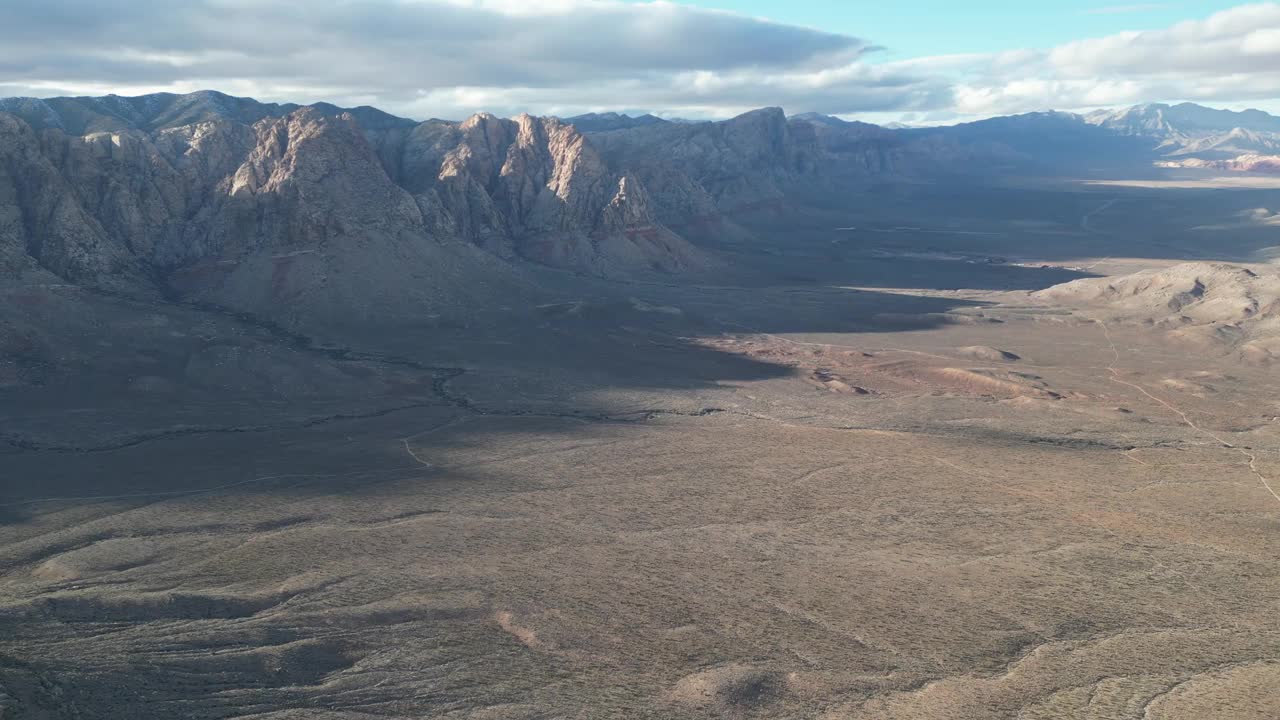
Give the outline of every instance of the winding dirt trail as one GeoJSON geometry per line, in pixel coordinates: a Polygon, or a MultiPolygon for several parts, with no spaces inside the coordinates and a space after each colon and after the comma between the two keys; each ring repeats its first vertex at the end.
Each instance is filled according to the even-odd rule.
{"type": "Polygon", "coordinates": [[[1183,423],[1198,433],[1216,441],[1226,448],[1234,450],[1246,458],[1250,469],[1270,495],[1280,502],[1280,497],[1267,477],[1258,469],[1258,456],[1246,448],[1241,448],[1214,432],[1201,427],[1183,411],[1174,405],[1153,394],[1140,385],[1122,379],[1116,366],[1120,360],[1120,354],[1107,325],[1104,321],[1099,321],[1105,338],[1113,354],[1113,364],[1106,367],[1113,382],[1132,388],[1177,415],[1183,423]]]}
{"type": "Polygon", "coordinates": [[[1098,207],[1082,216],[1080,222],[1080,228],[1087,233],[1096,234],[1101,234],[1098,230],[1094,229],[1090,223],[1091,219],[1096,215],[1101,213],[1113,206],[1118,202],[1119,198],[1113,198],[1106,201],[1098,207]]]}

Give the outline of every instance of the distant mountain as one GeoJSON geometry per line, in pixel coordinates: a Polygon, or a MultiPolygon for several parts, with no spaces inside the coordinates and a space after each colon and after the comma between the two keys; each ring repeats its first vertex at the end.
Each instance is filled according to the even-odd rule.
{"type": "Polygon", "coordinates": [[[895,131],[907,137],[944,139],[953,144],[969,147],[988,147],[993,154],[998,147],[1014,157],[1022,159],[1015,164],[1042,172],[1059,173],[1099,172],[1149,166],[1156,141],[1148,137],[1124,135],[1087,122],[1084,117],[1071,113],[1049,111],[999,117],[956,125],[907,129],[895,131]]]}
{"type": "Polygon", "coordinates": [[[834,116],[813,112],[806,112],[790,116],[794,119],[811,122],[817,124],[832,126],[843,125],[846,121],[834,116]]]}
{"type": "Polygon", "coordinates": [[[1252,109],[1237,112],[1228,110],[1211,108],[1191,103],[1182,103],[1177,105],[1157,104],[1143,104],[1119,110],[1104,110],[1096,111],[1085,116],[1087,122],[1124,133],[1158,137],[1179,135],[1189,137],[1204,136],[1241,129],[1265,133],[1280,133],[1280,119],[1260,110],[1252,109]]]}
{"type": "Polygon", "coordinates": [[[609,112],[607,113],[590,113],[566,118],[565,122],[569,123],[582,132],[601,132],[628,129],[669,122],[651,114],[646,114],[634,117],[624,114],[609,112]]]}
{"type": "Polygon", "coordinates": [[[1190,103],[1175,105],[1147,104],[1119,110],[1096,111],[1084,117],[1087,123],[1124,135],[1155,139],[1161,155],[1190,157],[1208,160],[1224,160],[1246,154],[1274,154],[1280,150],[1280,119],[1260,110],[1231,111],[1210,108],[1190,103]]]}
{"type": "Polygon", "coordinates": [[[858,128],[863,129],[880,128],[881,126],[859,121],[847,121],[834,116],[811,112],[793,115],[793,119],[807,122],[822,126],[838,128],[858,128]]]}
{"type": "Polygon", "coordinates": [[[1266,174],[1280,174],[1280,155],[1241,154],[1237,156],[1221,160],[1210,160],[1199,158],[1187,158],[1176,160],[1159,161],[1156,166],[1170,168],[1188,168],[1207,169],[1266,174]]]}
{"type": "Polygon", "coordinates": [[[1210,168],[1244,172],[1271,172],[1271,157],[1280,153],[1280,119],[1258,110],[1234,112],[1185,103],[1177,105],[1149,104],[1117,110],[1096,111],[1087,115],[1059,112],[1028,113],[942,127],[900,129],[907,136],[942,137],[965,147],[986,142],[1000,145],[1047,169],[1062,171],[1104,171],[1145,166],[1210,168]]]}
{"type": "MultiPolygon", "coordinates": [[[[0,98],[0,111],[15,114],[36,130],[57,129],[75,135],[126,130],[158,131],[219,119],[248,124],[267,118],[282,117],[303,107],[296,104],[263,103],[252,99],[235,97],[214,91],[201,91],[188,94],[159,93],[133,97],[110,95],[102,97],[64,97],[41,99],[24,97],[0,98]]],[[[309,106],[329,118],[347,112],[369,129],[414,126],[415,121],[397,117],[371,107],[348,109],[324,103],[309,106]]]]}

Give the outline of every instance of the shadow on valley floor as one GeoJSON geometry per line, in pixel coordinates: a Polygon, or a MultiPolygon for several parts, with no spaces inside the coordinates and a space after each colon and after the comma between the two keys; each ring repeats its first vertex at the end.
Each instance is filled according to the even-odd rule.
{"type": "Polygon", "coordinates": [[[757,231],[757,240],[724,243],[723,248],[759,271],[827,282],[838,276],[845,284],[879,287],[903,287],[1035,290],[1084,275],[1070,269],[1075,261],[1108,257],[1182,261],[1205,260],[1244,262],[1263,260],[1280,245],[1276,235],[1280,189],[1253,187],[1153,187],[1030,179],[1020,185],[993,180],[985,184],[883,184],[837,198],[805,197],[802,212],[746,219],[757,231]],[[1044,268],[1013,263],[1051,263],[1068,266],[1044,268]]]}
{"type": "Polygon", "coordinates": [[[1034,291],[1077,279],[1097,276],[1090,272],[1046,265],[1042,266],[1017,265],[968,245],[939,243],[900,245],[867,242],[864,238],[836,238],[841,242],[823,241],[810,258],[798,254],[783,258],[745,253],[733,256],[742,266],[758,268],[760,272],[782,272],[787,280],[797,283],[836,285],[869,288],[906,288],[944,290],[1034,291]]]}
{"type": "Polygon", "coordinates": [[[309,493],[332,478],[362,478],[375,485],[380,475],[419,471],[400,439],[435,423],[466,417],[546,418],[548,434],[572,432],[578,423],[629,423],[664,415],[699,415],[726,412],[724,386],[792,375],[793,367],[710,348],[696,339],[724,334],[888,332],[922,330],[954,322],[952,312],[981,313],[978,302],[860,290],[789,288],[721,289],[631,285],[612,287],[612,294],[554,302],[464,329],[368,328],[344,347],[325,344],[250,317],[204,310],[209,322],[229,323],[290,349],[262,371],[276,377],[289,370],[292,385],[306,389],[331,381],[330,366],[358,366],[363,378],[341,397],[300,394],[263,395],[263,383],[238,387],[191,384],[200,377],[159,378],[175,389],[137,393],[115,376],[129,371],[126,366],[102,366],[114,376],[96,375],[90,367],[38,387],[3,390],[0,449],[7,476],[0,489],[0,525],[12,525],[46,505],[31,499],[119,497],[121,503],[146,503],[211,489],[278,493],[301,481],[309,493]]]}

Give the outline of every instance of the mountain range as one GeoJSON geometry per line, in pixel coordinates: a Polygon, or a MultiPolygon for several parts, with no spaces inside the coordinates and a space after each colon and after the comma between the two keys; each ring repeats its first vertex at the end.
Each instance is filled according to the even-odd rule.
{"type": "Polygon", "coordinates": [[[1084,121],[1122,134],[1150,138],[1160,141],[1159,147],[1169,154],[1184,155],[1212,152],[1243,153],[1280,150],[1280,119],[1258,110],[1234,111],[1209,108],[1190,103],[1176,105],[1156,104],[1140,105],[1116,111],[1097,111],[1084,116],[1084,121]]]}
{"type": "Polygon", "coordinates": [[[871,181],[986,177],[1002,173],[1096,173],[1174,163],[1232,163],[1237,154],[1264,158],[1245,169],[1267,168],[1266,154],[1280,148],[1280,120],[1259,111],[1235,113],[1189,105],[1147,105],[1105,114],[1036,113],[939,128],[893,129],[814,114],[791,116],[769,107],[717,122],[672,122],[650,115],[596,114],[567,118],[478,114],[461,121],[403,119],[373,108],[264,103],[208,91],[189,94],[0,100],[0,273],[10,281],[66,282],[113,292],[208,302],[296,325],[320,322],[362,323],[373,317],[460,316],[498,296],[515,297],[532,285],[529,268],[548,267],[602,277],[710,272],[722,263],[702,241],[752,233],[752,218],[761,213],[801,213],[816,202],[839,198],[871,181]]]}

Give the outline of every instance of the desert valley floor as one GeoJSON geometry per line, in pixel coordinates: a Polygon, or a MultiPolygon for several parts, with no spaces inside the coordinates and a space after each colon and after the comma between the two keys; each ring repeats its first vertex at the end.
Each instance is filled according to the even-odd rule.
{"type": "Polygon", "coordinates": [[[1239,324],[1196,315],[1185,324],[1048,288],[1069,281],[1190,265],[1198,287],[1162,313],[1193,305],[1232,269],[1276,273],[1275,190],[1074,185],[974,191],[922,186],[868,192],[841,220],[768,230],[769,244],[716,247],[737,272],[701,283],[609,282],[546,273],[559,296],[484,314],[468,327],[395,326],[308,337],[217,308],[135,301],[71,288],[7,287],[5,304],[35,318],[52,307],[83,307],[66,353],[116,363],[72,380],[3,389],[0,403],[0,718],[498,718],[1259,719],[1280,717],[1280,374],[1265,350],[1245,352],[1239,324]]]}

